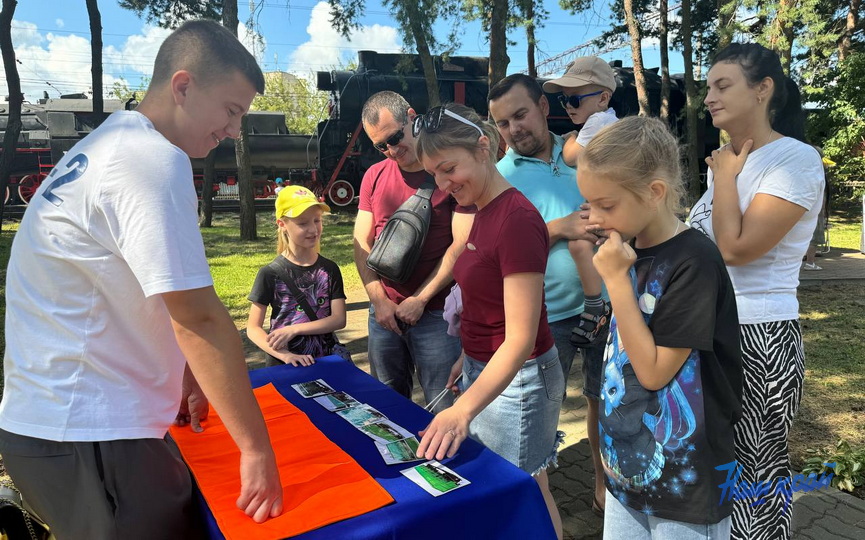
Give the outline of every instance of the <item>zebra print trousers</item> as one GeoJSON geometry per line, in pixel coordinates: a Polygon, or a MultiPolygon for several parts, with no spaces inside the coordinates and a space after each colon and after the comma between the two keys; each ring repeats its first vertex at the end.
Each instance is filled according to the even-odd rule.
{"type": "Polygon", "coordinates": [[[742,470],[740,481],[750,483],[772,480],[772,489],[761,504],[752,506],[753,500],[736,500],[734,507],[731,538],[738,540],[788,540],[791,535],[792,511],[789,481],[776,494],[775,479],[791,477],[787,439],[792,422],[800,403],[804,373],[804,353],[800,326],[798,320],[788,320],[755,324],[741,325],[741,340],[744,374],[743,415],[735,427],[735,453],[742,470]]]}

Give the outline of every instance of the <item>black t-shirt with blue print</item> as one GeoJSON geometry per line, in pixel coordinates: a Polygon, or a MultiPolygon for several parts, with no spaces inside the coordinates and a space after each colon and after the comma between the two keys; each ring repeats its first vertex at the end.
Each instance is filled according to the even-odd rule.
{"type": "MultiPolygon", "coordinates": [[[[293,280],[297,288],[305,297],[319,319],[331,316],[331,301],[335,299],[345,299],[343,280],[338,265],[325,257],[319,256],[315,263],[309,266],[298,266],[279,254],[271,264],[260,269],[248,297],[249,301],[271,307],[270,331],[290,325],[310,322],[309,318],[285,282],[288,275],[293,280]]],[[[296,336],[287,346],[293,354],[307,354],[317,357],[332,354],[333,334],[329,334],[296,336]]]]}
{"type": "Polygon", "coordinates": [[[677,521],[710,524],[719,522],[732,512],[732,502],[721,500],[721,486],[727,474],[714,468],[734,461],[733,426],[741,414],[742,369],[735,295],[722,258],[715,245],[699,231],[687,230],[661,244],[645,249],[635,249],[637,260],[631,273],[638,304],[658,346],[693,349],[681,369],[665,387],[651,392],[640,385],[618,333],[615,309],[605,355],[599,417],[602,456],[608,489],[624,505],[649,515],[677,521]]]}

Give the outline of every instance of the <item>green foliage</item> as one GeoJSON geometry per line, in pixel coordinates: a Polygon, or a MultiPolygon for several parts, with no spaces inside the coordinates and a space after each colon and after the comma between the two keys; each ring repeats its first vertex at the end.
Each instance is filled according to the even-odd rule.
{"type": "Polygon", "coordinates": [[[206,18],[219,21],[222,17],[222,0],[119,0],[120,7],[133,11],[139,17],[145,16],[147,22],[155,23],[164,28],[175,28],[186,20],[206,18]]]}
{"type": "Polygon", "coordinates": [[[865,80],[865,52],[854,51],[842,63],[815,76],[813,82],[804,88],[807,100],[818,104],[823,111],[813,116],[813,121],[809,123],[809,133],[814,143],[822,146],[825,156],[838,164],[831,173],[840,182],[865,180],[865,95],[862,85],[865,80]]]}
{"type": "Polygon", "coordinates": [[[144,76],[141,80],[139,84],[136,88],[130,88],[127,81],[122,77],[115,81],[107,93],[109,97],[118,99],[124,102],[134,97],[139,102],[143,99],[150,82],[150,77],[144,76]]]}
{"type": "Polygon", "coordinates": [[[285,113],[286,125],[291,133],[306,134],[316,133],[318,122],[325,114],[329,97],[329,93],[316,90],[314,84],[305,78],[297,78],[285,77],[280,73],[267,75],[265,83],[265,93],[254,98],[251,110],[282,112],[285,113]]]}
{"type": "Polygon", "coordinates": [[[807,474],[814,473],[822,476],[834,473],[831,483],[832,486],[844,491],[852,492],[857,488],[865,485],[865,447],[852,448],[849,443],[840,439],[833,450],[817,450],[809,448],[806,452],[813,457],[806,458],[802,473],[807,474]],[[827,467],[825,463],[835,463],[835,468],[827,467]]]}

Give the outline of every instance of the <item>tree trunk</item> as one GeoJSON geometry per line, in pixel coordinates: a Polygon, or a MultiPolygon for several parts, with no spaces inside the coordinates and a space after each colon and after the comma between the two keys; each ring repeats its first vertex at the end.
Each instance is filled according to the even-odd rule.
{"type": "Polygon", "coordinates": [[[861,6],[861,0],[849,0],[849,6],[846,18],[845,28],[838,42],[838,57],[839,63],[843,62],[849,54],[852,46],[852,38],[856,30],[859,20],[859,13],[861,6]]]}
{"type": "MultiPolygon", "coordinates": [[[[245,115],[242,120],[240,134],[235,141],[237,169],[237,178],[240,202],[240,240],[257,240],[257,229],[253,183],[247,133],[248,125],[248,119],[245,115]]],[[[237,37],[238,15],[237,0],[223,0],[223,25],[230,30],[237,37]]]]}
{"type": "Polygon", "coordinates": [[[721,50],[732,42],[735,27],[736,17],[736,9],[738,5],[737,0],[717,0],[719,22],[718,29],[719,40],[717,50],[721,50]]]}
{"type": "Polygon", "coordinates": [[[526,11],[525,15],[526,21],[527,58],[527,65],[528,75],[533,78],[537,78],[537,72],[535,58],[536,43],[535,32],[534,9],[534,0],[528,0],[526,4],[526,11]]]}
{"type": "Polygon", "coordinates": [[[507,44],[506,27],[509,14],[509,4],[508,0],[492,0],[491,4],[490,21],[490,49],[488,82],[490,89],[495,84],[506,76],[507,67],[509,63],[509,58],[507,52],[507,44]]]}
{"type": "Polygon", "coordinates": [[[213,201],[213,188],[215,177],[215,161],[216,149],[214,148],[207,156],[204,161],[203,182],[199,218],[199,226],[207,228],[212,227],[213,201]]]}
{"type": "Polygon", "coordinates": [[[699,162],[702,150],[699,146],[698,139],[698,109],[699,105],[694,77],[693,53],[692,48],[691,0],[681,0],[681,28],[683,45],[684,77],[686,96],[686,151],[687,205],[692,205],[700,198],[700,175],[699,162]]]}
{"type": "Polygon", "coordinates": [[[651,111],[648,98],[641,48],[641,42],[640,29],[634,13],[634,0],[624,0],[624,6],[626,21],[631,43],[631,49],[633,60],[633,70],[637,95],[641,116],[651,116],[651,111]]]}
{"type": "Polygon", "coordinates": [[[669,62],[668,39],[668,0],[660,0],[659,11],[660,18],[659,25],[660,41],[659,45],[660,49],[661,76],[660,117],[663,121],[667,122],[669,118],[670,96],[670,83],[669,62]]]}
{"type": "Polygon", "coordinates": [[[11,36],[11,25],[18,0],[3,0],[0,15],[0,45],[9,95],[7,124],[3,141],[3,151],[0,157],[0,225],[2,225],[3,213],[5,206],[5,195],[11,169],[15,156],[18,139],[22,127],[21,118],[21,113],[23,97],[21,92],[20,77],[17,69],[16,58],[11,36]]]}
{"type": "Polygon", "coordinates": [[[429,103],[428,107],[431,108],[440,105],[441,102],[438,85],[438,80],[432,55],[431,55],[428,42],[422,25],[418,19],[420,15],[415,9],[408,9],[407,14],[410,19],[410,25],[414,38],[417,51],[421,61],[426,85],[429,103]]]}
{"type": "Polygon", "coordinates": [[[782,66],[785,72],[789,72],[792,56],[792,49],[794,37],[793,19],[793,12],[797,5],[798,0],[780,0],[778,4],[778,10],[772,23],[772,30],[770,38],[770,48],[776,51],[780,58],[782,66]]]}
{"type": "Polygon", "coordinates": [[[103,119],[104,108],[103,99],[103,87],[102,78],[103,72],[102,49],[103,49],[101,16],[98,6],[98,0],[86,0],[87,9],[89,17],[91,37],[91,69],[92,73],[93,107],[93,111],[100,124],[103,119]]]}
{"type": "Polygon", "coordinates": [[[251,169],[251,160],[248,148],[248,116],[243,116],[241,123],[241,129],[240,134],[235,141],[238,172],[238,181],[240,201],[240,240],[257,240],[257,230],[254,187],[251,169]]]}

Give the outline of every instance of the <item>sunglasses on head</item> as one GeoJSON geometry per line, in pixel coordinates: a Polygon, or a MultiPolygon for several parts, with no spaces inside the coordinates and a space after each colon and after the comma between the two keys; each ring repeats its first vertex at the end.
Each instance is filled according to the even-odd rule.
{"type": "Polygon", "coordinates": [[[426,114],[415,117],[412,126],[412,133],[415,138],[423,131],[430,133],[434,133],[440,129],[443,117],[447,116],[467,125],[471,126],[479,132],[480,136],[484,135],[483,131],[479,126],[467,119],[449,110],[442,106],[438,106],[429,110],[426,114]]]}
{"type": "Polygon", "coordinates": [[[604,93],[601,91],[597,91],[587,94],[566,96],[565,94],[559,94],[558,99],[561,104],[564,109],[569,105],[575,109],[580,107],[581,100],[590,97],[604,93]]]}
{"type": "Polygon", "coordinates": [[[372,146],[376,149],[383,153],[388,151],[388,147],[397,146],[403,139],[405,135],[404,129],[406,124],[403,123],[402,127],[396,132],[383,142],[376,143],[372,146]]]}

